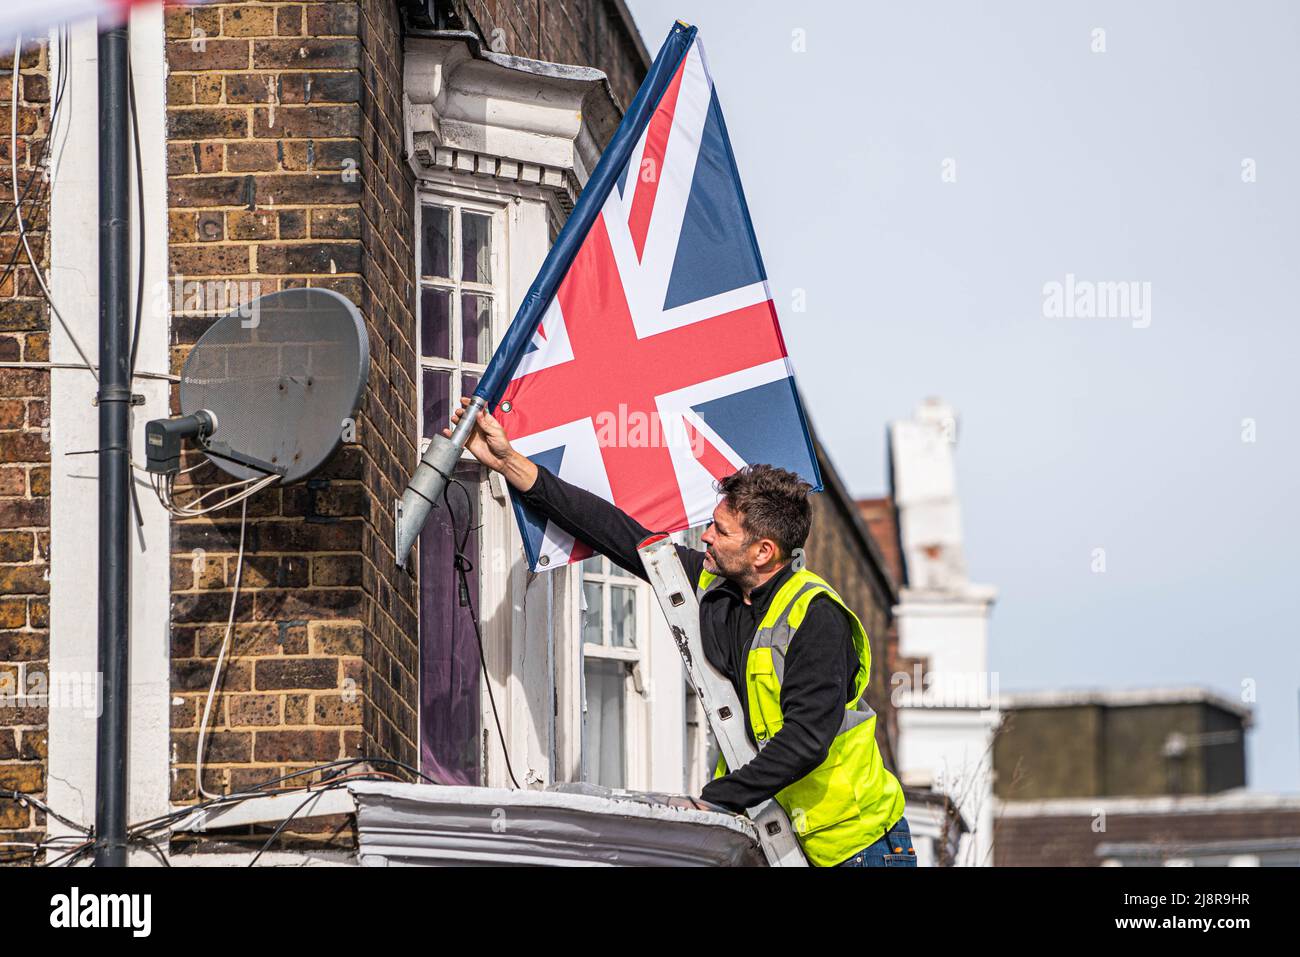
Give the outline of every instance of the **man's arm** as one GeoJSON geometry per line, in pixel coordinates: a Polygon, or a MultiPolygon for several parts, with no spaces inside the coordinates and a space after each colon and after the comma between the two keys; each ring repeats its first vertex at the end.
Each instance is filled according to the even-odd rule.
{"type": "Polygon", "coordinates": [[[739,812],[774,796],[780,790],[814,770],[824,760],[842,722],[847,702],[848,687],[858,665],[848,618],[832,600],[819,596],[810,603],[808,612],[788,650],[780,698],[783,725],[750,762],[709,783],[700,791],[703,799],[739,812]]]}
{"type": "MultiPolygon", "coordinates": [[[[653,533],[624,512],[602,498],[561,479],[513,449],[501,425],[486,410],[479,413],[475,429],[466,447],[482,464],[500,473],[518,493],[524,504],[545,515],[568,533],[585,542],[623,568],[642,579],[646,577],[637,546],[653,533]]],[[[686,569],[689,580],[695,583],[703,564],[703,554],[677,545],[677,551],[686,569]]],[[[453,417],[453,425],[459,421],[470,400],[462,396],[461,405],[453,417]]],[[[452,428],[442,430],[450,438],[452,428]]]]}
{"type": "MultiPolygon", "coordinates": [[[[520,500],[526,505],[545,515],[570,534],[583,541],[621,567],[642,579],[647,578],[637,547],[642,541],[654,534],[621,510],[598,496],[563,480],[544,468],[538,468],[536,484],[519,493],[520,500]]],[[[698,576],[703,553],[694,553],[680,545],[677,550],[687,569],[688,576],[692,574],[689,556],[695,554],[693,583],[698,576]]]]}

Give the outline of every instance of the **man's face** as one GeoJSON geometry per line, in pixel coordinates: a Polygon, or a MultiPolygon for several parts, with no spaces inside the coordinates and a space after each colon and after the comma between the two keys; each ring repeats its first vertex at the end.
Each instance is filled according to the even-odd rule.
{"type": "Polygon", "coordinates": [[[743,583],[753,574],[755,551],[761,544],[756,542],[745,545],[746,534],[741,525],[741,515],[729,507],[724,498],[714,509],[712,522],[703,533],[702,540],[706,547],[705,570],[743,583]]]}

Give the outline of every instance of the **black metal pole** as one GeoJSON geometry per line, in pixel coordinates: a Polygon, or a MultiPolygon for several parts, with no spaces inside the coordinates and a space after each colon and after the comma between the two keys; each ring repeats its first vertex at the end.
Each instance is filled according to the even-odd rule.
{"type": "Polygon", "coordinates": [[[129,311],[130,302],[127,29],[123,23],[101,32],[98,45],[99,167],[99,472],[98,666],[103,678],[97,733],[95,860],[96,866],[126,866],[126,843],[128,730],[129,548],[130,436],[129,311]]]}

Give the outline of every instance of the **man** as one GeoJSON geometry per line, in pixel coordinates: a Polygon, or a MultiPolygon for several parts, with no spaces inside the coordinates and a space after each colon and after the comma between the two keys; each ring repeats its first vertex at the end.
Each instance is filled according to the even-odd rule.
{"type": "MultiPolygon", "coordinates": [[[[786,809],[810,864],[825,866],[916,866],[901,785],[883,765],[874,737],[875,715],[863,698],[870,670],[870,652],[864,628],[835,592],[815,574],[793,567],[793,555],[804,546],[811,524],[810,485],[786,470],[753,464],[717,483],[721,498],[703,535],[706,552],[676,547],[690,580],[697,582],[703,647],[708,660],[732,682],[745,712],[747,729],[759,752],[750,763],[725,774],[723,761],[696,806],[716,806],[739,814],[773,796],[786,809]]],[[[466,447],[480,463],[502,474],[526,503],[636,576],[646,578],[636,546],[652,533],[612,504],[561,479],[514,450],[497,420],[482,410],[466,447]]],[[[464,397],[451,422],[457,424],[471,400],[464,397]]]]}

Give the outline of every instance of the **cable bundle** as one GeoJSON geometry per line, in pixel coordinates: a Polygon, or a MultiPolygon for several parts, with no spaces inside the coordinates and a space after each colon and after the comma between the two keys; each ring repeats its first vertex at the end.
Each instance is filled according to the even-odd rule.
{"type": "Polygon", "coordinates": [[[177,503],[174,496],[174,482],[179,472],[162,477],[150,472],[150,482],[164,508],[172,515],[181,518],[196,517],[211,513],[245,501],[256,493],[278,481],[281,476],[273,474],[262,477],[241,480],[216,487],[185,503],[177,503]],[[217,492],[239,489],[213,504],[203,507],[199,507],[202,502],[217,492]]]}

